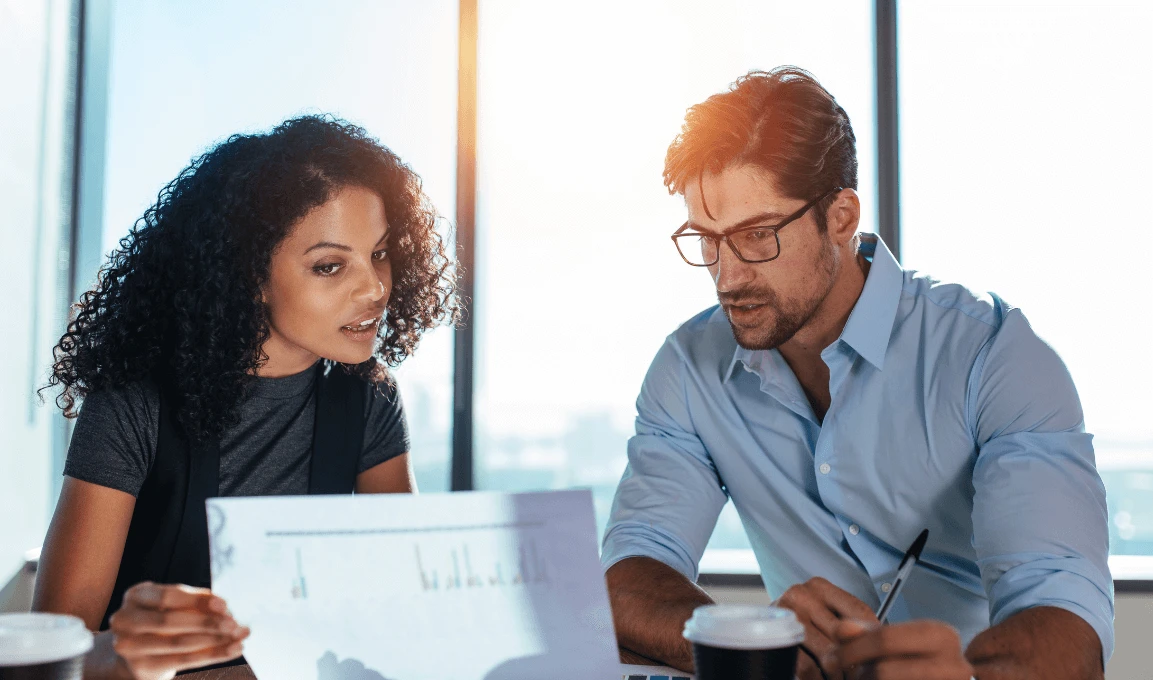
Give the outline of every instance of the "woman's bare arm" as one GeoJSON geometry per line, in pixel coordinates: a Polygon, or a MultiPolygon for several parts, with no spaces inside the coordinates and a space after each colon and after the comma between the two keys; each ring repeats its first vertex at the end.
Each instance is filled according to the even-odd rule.
{"type": "Polygon", "coordinates": [[[356,493],[362,494],[369,493],[417,493],[416,484],[410,462],[409,453],[404,453],[366,470],[358,475],[356,481],[356,493]]]}
{"type": "Polygon", "coordinates": [[[61,494],[42,551],[37,573],[33,607],[35,611],[66,613],[81,617],[90,630],[98,630],[112,594],[136,500],[133,496],[125,492],[65,476],[61,494]]]}
{"type": "MultiPolygon", "coordinates": [[[[235,625],[223,601],[203,589],[145,583],[134,586],[125,596],[125,604],[113,618],[111,630],[97,633],[94,650],[85,658],[85,678],[154,680],[171,676],[174,671],[222,661],[238,656],[248,631],[235,625]]],[[[92,631],[99,628],[113,591],[136,500],[128,493],[67,477],[44,544],[38,569],[33,605],[35,611],[63,613],[79,616],[92,631]]]]}

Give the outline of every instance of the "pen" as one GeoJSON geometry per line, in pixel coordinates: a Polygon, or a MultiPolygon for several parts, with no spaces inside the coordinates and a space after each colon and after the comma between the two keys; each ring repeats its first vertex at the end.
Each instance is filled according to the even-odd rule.
{"type": "Polygon", "coordinates": [[[908,578],[913,568],[919,560],[928,536],[928,528],[921,532],[905,554],[898,568],[896,577],[886,598],[876,614],[878,620],[883,624],[896,599],[897,595],[908,578]]]}

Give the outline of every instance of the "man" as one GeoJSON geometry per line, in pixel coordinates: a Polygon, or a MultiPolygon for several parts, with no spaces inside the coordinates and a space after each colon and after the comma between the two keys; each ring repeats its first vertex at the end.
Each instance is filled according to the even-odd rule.
{"type": "MultiPolygon", "coordinates": [[[[746,527],[767,589],[806,626],[806,644],[830,676],[907,679],[1100,678],[1113,646],[1113,607],[1104,491],[1074,385],[1059,357],[1035,335],[1021,312],[993,296],[982,296],[901,268],[877,236],[856,233],[860,214],[854,134],[844,110],[807,72],[785,67],[744,76],[729,90],[691,108],[665,159],[664,182],[685,197],[689,219],[673,237],[684,260],[711,273],[720,304],[692,318],[670,336],[653,361],[638,398],[636,428],[604,541],[603,558],[621,648],[691,671],[691,649],[680,633],[693,608],[711,601],[694,583],[701,556],[723,504],[731,497],[746,527]],[[902,554],[925,527],[930,534],[921,559],[883,628],[872,614],[889,590],[902,554]]],[[[964,210],[964,202],[941,188],[941,210],[964,210]]],[[[958,258],[982,249],[957,233],[958,258]]],[[[813,663],[801,656],[801,677],[819,678],[813,663]]]]}

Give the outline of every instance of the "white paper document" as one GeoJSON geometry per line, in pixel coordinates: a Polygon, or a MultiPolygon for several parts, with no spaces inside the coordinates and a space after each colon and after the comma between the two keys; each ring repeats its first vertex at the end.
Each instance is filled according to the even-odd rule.
{"type": "Polygon", "coordinates": [[[479,493],[232,498],[208,500],[213,590],[224,598],[237,621],[253,630],[245,645],[245,657],[258,678],[280,680],[618,680],[621,670],[603,574],[599,561],[591,495],[587,490],[520,494],[479,493]]]}

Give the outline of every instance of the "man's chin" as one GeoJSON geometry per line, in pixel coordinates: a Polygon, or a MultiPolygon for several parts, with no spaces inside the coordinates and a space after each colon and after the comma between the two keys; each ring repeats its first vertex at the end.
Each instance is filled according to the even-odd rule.
{"type": "Polygon", "coordinates": [[[744,349],[751,351],[768,350],[776,349],[795,335],[797,329],[782,327],[782,323],[764,323],[753,325],[738,325],[730,318],[730,326],[737,344],[744,349]]]}
{"type": "Polygon", "coordinates": [[[734,336],[738,345],[744,349],[750,351],[769,350],[776,349],[784,341],[780,341],[775,337],[762,331],[756,331],[749,329],[740,329],[733,327],[734,336]]]}

